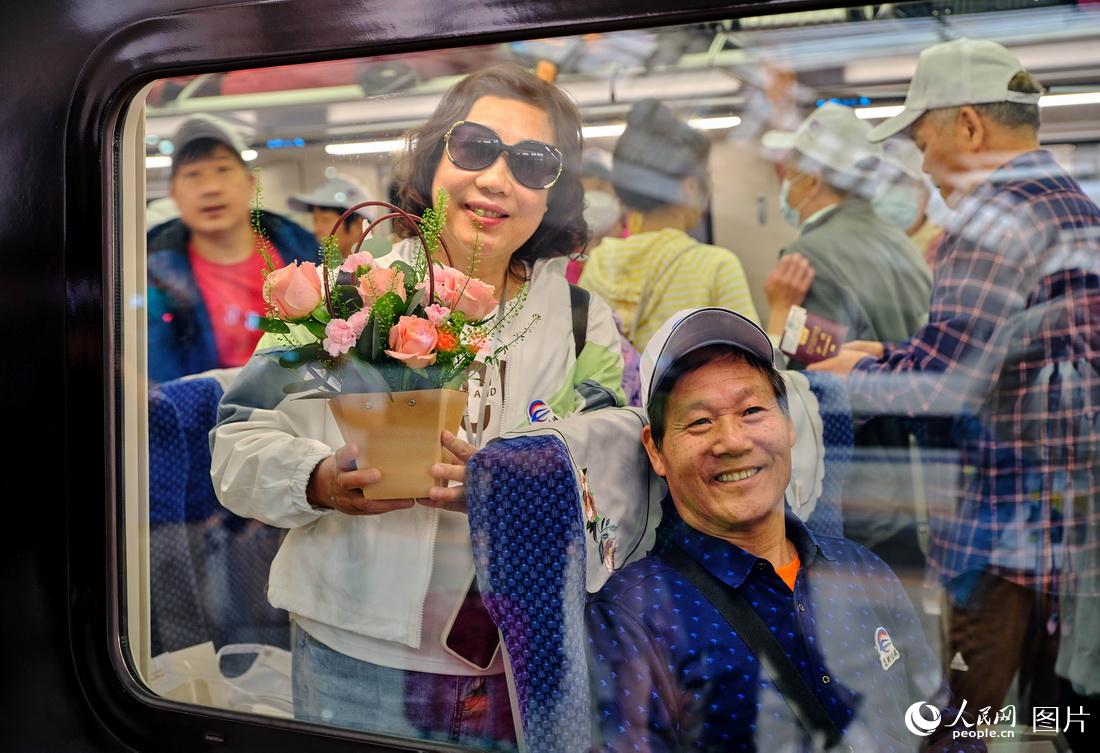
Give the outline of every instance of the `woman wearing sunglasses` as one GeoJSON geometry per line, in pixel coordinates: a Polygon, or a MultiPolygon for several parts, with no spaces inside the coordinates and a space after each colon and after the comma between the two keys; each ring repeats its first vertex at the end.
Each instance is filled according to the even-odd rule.
{"type": "MultiPolygon", "coordinates": [[[[580,180],[581,124],[577,109],[560,90],[516,66],[502,64],[470,75],[448,90],[428,122],[413,131],[397,171],[403,208],[421,215],[441,187],[449,197],[444,234],[454,266],[493,285],[499,298],[498,312],[514,310],[495,336],[498,344],[511,343],[500,363],[485,367],[470,385],[469,410],[460,436],[443,442],[461,462],[433,467],[433,476],[452,483],[432,489],[428,500],[365,501],[359,489],[379,480],[378,470],[358,468],[322,401],[285,401],[268,380],[280,378],[262,358],[254,358],[223,400],[221,415],[232,416],[215,429],[213,475],[222,503],[237,513],[290,529],[271,568],[268,596],[272,604],[291,612],[295,716],[301,719],[403,736],[440,740],[498,750],[515,749],[515,735],[496,631],[470,591],[474,571],[464,493],[465,462],[476,448],[503,431],[534,421],[623,402],[620,342],[609,307],[592,295],[582,338],[574,330],[570,288],[564,277],[566,255],[583,245],[587,233],[580,180]]],[[[412,261],[416,249],[411,238],[395,247],[394,256],[412,261]]]]}

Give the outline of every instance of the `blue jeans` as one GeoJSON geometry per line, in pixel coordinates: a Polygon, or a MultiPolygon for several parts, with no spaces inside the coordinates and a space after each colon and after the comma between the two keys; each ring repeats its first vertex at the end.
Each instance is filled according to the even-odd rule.
{"type": "Polygon", "coordinates": [[[295,624],[292,645],[293,704],[295,719],[409,738],[455,743],[496,751],[517,751],[517,746],[505,676],[450,676],[396,669],[371,664],[343,654],[323,644],[295,624]]]}

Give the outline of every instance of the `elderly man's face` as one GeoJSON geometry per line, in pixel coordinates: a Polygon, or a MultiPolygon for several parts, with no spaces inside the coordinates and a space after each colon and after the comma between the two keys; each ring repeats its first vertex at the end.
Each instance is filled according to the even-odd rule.
{"type": "Polygon", "coordinates": [[[748,532],[782,510],[783,496],[791,475],[791,451],[795,438],[793,424],[783,412],[766,376],[745,362],[724,355],[683,376],[671,391],[666,410],[665,434],[659,449],[647,427],[642,436],[655,471],[666,479],[677,510],[686,523],[697,530],[719,537],[748,532]]]}
{"type": "Polygon", "coordinates": [[[963,183],[966,173],[964,147],[958,143],[956,124],[950,121],[946,122],[938,113],[930,112],[921,117],[912,128],[912,139],[922,153],[923,159],[922,169],[930,178],[946,202],[951,206],[964,189],[963,183]]]}

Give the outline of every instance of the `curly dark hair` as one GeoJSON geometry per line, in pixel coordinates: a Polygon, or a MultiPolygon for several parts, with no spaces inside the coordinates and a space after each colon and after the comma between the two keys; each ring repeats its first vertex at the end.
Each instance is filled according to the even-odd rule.
{"type": "MultiPolygon", "coordinates": [[[[517,65],[507,63],[494,65],[468,75],[446,92],[433,113],[424,124],[407,133],[408,145],[395,168],[398,204],[406,211],[419,215],[432,205],[431,186],[444,149],[444,137],[453,124],[465,117],[479,98],[493,96],[520,101],[542,109],[549,115],[555,134],[555,144],[563,155],[563,169],[557,181],[549,190],[547,211],[535,232],[512,256],[513,263],[567,255],[582,247],[588,239],[588,228],[583,216],[583,188],[580,181],[580,163],[582,147],[581,118],[575,105],[561,89],[536,77],[533,73],[517,65]]],[[[395,231],[407,237],[411,230],[400,225],[395,231]]]]}

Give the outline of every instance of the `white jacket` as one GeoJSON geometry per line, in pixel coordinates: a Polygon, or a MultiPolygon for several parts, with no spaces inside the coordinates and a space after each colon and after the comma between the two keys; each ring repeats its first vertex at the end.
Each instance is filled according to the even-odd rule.
{"type": "MultiPolygon", "coordinates": [[[[312,620],[366,636],[420,647],[423,606],[431,574],[439,510],[420,505],[379,515],[355,516],[310,507],[304,493],[313,468],[344,443],[325,401],[283,394],[282,385],[302,378],[294,371],[281,368],[273,358],[258,353],[249,361],[221,401],[218,424],[211,433],[213,485],[222,504],[237,514],[290,530],[272,564],[267,595],[272,605],[312,620]]],[[[528,325],[536,313],[539,319],[524,338],[507,351],[501,427],[512,428],[528,424],[528,406],[537,399],[546,402],[558,417],[612,401],[622,405],[620,340],[609,308],[596,295],[590,298],[586,342],[578,360],[575,353],[569,287],[564,277],[564,258],[535,262],[524,309],[504,327],[503,342],[528,325]]]]}

